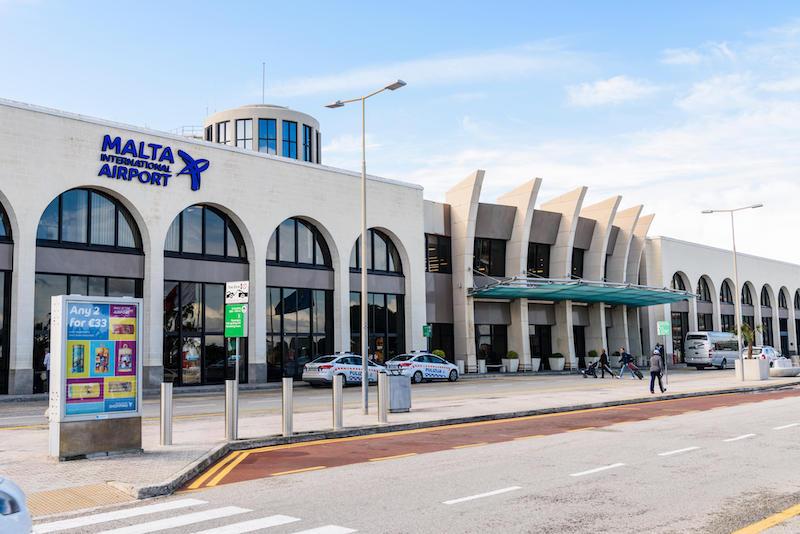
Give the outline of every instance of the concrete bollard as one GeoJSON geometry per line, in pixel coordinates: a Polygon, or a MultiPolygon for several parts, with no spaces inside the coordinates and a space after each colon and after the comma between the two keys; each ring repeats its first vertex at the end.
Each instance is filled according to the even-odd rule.
{"type": "Polygon", "coordinates": [[[389,407],[388,392],[388,378],[386,372],[382,370],[378,374],[378,407],[379,423],[384,424],[388,423],[388,411],[389,407]]]}
{"type": "Polygon", "coordinates": [[[341,430],[343,427],[343,392],[344,376],[339,374],[333,377],[332,392],[332,418],[333,430],[341,430]]]}
{"type": "Polygon", "coordinates": [[[225,418],[226,440],[231,441],[238,439],[238,382],[235,380],[225,380],[225,418]]]}
{"type": "Polygon", "coordinates": [[[282,435],[287,438],[293,434],[293,378],[289,377],[284,377],[282,380],[282,435]]]}
{"type": "Polygon", "coordinates": [[[164,381],[161,385],[160,424],[160,445],[165,446],[172,445],[173,408],[173,383],[164,381]]]}

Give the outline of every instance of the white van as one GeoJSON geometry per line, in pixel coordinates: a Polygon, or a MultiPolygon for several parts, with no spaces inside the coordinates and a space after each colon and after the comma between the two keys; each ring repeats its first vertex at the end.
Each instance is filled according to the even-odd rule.
{"type": "Polygon", "coordinates": [[[735,363],[739,356],[737,339],[735,333],[707,331],[705,332],[689,332],[686,337],[685,344],[685,363],[689,366],[694,366],[699,370],[712,365],[720,369],[727,368],[733,368],[735,363]]]}

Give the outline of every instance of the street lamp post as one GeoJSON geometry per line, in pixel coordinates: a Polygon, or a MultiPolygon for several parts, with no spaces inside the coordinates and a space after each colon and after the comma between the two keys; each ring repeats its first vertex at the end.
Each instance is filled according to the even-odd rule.
{"type": "Polygon", "coordinates": [[[730,213],[732,244],[734,287],[735,323],[737,344],[739,355],[741,375],[741,380],[744,381],[743,362],[743,358],[741,342],[741,294],[739,286],[738,271],[738,263],[736,247],[734,218],[734,214],[739,211],[750,209],[754,209],[763,207],[762,203],[731,209],[703,210],[701,214],[726,213],[730,213]]]}
{"type": "Polygon", "coordinates": [[[362,382],[362,413],[366,415],[369,411],[368,396],[368,316],[367,251],[367,225],[366,152],[365,129],[365,102],[369,98],[387,90],[394,91],[405,86],[406,82],[398,79],[382,88],[366,95],[348,100],[339,100],[325,107],[333,109],[342,107],[346,104],[360,101],[362,114],[361,142],[362,148],[361,181],[361,237],[360,241],[361,283],[361,328],[362,382]]]}

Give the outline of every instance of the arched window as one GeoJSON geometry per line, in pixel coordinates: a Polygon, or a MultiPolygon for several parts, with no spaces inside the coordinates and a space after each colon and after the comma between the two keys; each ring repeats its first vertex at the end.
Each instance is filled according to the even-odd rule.
{"type": "Polygon", "coordinates": [[[723,303],[733,304],[732,290],[729,283],[726,279],[722,285],[720,291],[720,301],[723,303]]]}
{"type": "Polygon", "coordinates": [[[697,292],[698,300],[706,302],[711,302],[711,297],[710,290],[708,286],[707,282],[704,278],[700,278],[698,283],[697,292]]]}
{"type": "Polygon", "coordinates": [[[326,242],[317,228],[310,223],[298,218],[289,218],[284,221],[275,229],[269,241],[267,253],[267,261],[271,263],[286,264],[296,264],[300,266],[310,266],[331,267],[331,258],[326,242]]]}
{"type": "Polygon", "coordinates": [[[796,291],[794,299],[794,307],[796,310],[800,310],[800,291],[796,291]]]}
{"type": "Polygon", "coordinates": [[[82,188],[65,191],[52,201],[45,210],[40,219],[37,231],[37,244],[47,246],[51,245],[86,248],[142,250],[141,239],[136,225],[127,209],[115,199],[101,192],[82,188]]]}
{"type": "Polygon", "coordinates": [[[675,273],[672,278],[671,284],[671,288],[677,290],[685,291],[686,289],[683,279],[679,273],[675,273]]]}
{"type": "Polygon", "coordinates": [[[760,296],[760,305],[763,307],[771,307],[770,296],[769,298],[769,293],[766,286],[765,285],[762,289],[760,296]]]}
{"type": "Polygon", "coordinates": [[[785,292],[782,289],[779,293],[779,301],[778,305],[780,309],[787,309],[788,307],[786,296],[785,292]]]}
{"type": "MultiPolygon", "coordinates": [[[[399,254],[391,239],[380,231],[371,229],[368,232],[368,253],[367,269],[371,271],[397,273],[402,273],[402,267],[399,254]]],[[[361,245],[360,247],[360,237],[356,242],[351,254],[350,265],[350,269],[360,269],[361,264],[360,257],[361,245]]]]}
{"type": "Polygon", "coordinates": [[[0,242],[10,242],[12,239],[10,224],[6,212],[0,204],[0,242]]]}
{"type": "Polygon", "coordinates": [[[210,256],[216,258],[225,258],[231,260],[246,260],[246,251],[242,237],[236,226],[227,215],[215,208],[203,205],[194,205],[183,210],[173,221],[168,231],[164,249],[166,255],[175,256],[210,256]]]}
{"type": "Polygon", "coordinates": [[[742,289],[741,304],[744,305],[753,305],[753,300],[751,292],[748,285],[745,284],[742,289]]]}

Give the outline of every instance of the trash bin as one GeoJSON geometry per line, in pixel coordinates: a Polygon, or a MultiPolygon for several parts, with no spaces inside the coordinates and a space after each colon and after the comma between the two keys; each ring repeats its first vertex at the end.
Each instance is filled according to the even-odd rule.
{"type": "Polygon", "coordinates": [[[388,376],[389,384],[389,412],[393,413],[402,412],[409,412],[411,407],[411,377],[400,374],[393,373],[388,376]]]}

